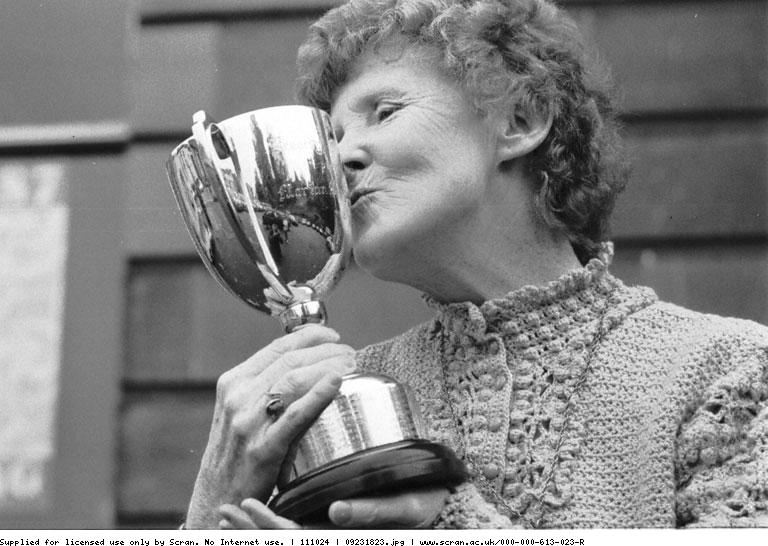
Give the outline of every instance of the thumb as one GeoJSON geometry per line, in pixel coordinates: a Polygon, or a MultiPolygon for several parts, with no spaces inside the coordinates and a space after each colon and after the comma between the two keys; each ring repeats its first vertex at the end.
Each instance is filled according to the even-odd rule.
{"type": "Polygon", "coordinates": [[[403,528],[428,528],[441,512],[448,493],[447,489],[440,487],[377,497],[349,499],[335,502],[330,505],[328,515],[332,523],[340,527],[351,528],[374,528],[378,527],[403,528]]]}

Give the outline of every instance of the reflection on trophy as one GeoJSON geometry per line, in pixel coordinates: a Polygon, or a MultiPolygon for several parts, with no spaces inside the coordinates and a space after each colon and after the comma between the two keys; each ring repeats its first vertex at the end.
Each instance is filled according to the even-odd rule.
{"type": "MultiPolygon", "coordinates": [[[[218,123],[209,122],[204,112],[195,113],[191,136],[174,149],[167,164],[168,176],[183,217],[200,256],[212,275],[237,297],[257,309],[277,315],[287,332],[309,322],[325,322],[325,309],[320,299],[335,285],[348,260],[350,216],[346,185],[336,142],[327,113],[305,106],[282,106],[249,112],[218,123]]],[[[268,503],[277,514],[301,522],[323,519],[329,504],[335,500],[407,487],[432,484],[455,485],[465,479],[465,468],[449,448],[424,439],[419,411],[408,388],[385,376],[364,373],[345,376],[338,395],[299,441],[287,473],[278,480],[278,494],[268,503]]]]}

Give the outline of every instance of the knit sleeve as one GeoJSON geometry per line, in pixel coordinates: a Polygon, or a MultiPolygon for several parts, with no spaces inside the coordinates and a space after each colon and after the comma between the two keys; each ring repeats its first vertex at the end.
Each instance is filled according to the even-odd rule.
{"type": "Polygon", "coordinates": [[[502,529],[519,527],[508,518],[500,514],[492,504],[486,501],[474,485],[470,483],[464,483],[457,487],[447,499],[445,507],[432,527],[439,529],[502,529]]]}
{"type": "Polygon", "coordinates": [[[701,403],[679,430],[675,468],[676,486],[676,514],[678,527],[768,527],[768,354],[765,349],[758,349],[742,355],[740,364],[711,385],[702,398],[701,403]]]}

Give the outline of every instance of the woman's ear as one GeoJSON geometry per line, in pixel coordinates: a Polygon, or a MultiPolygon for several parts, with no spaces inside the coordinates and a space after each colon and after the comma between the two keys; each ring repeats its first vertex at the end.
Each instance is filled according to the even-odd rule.
{"type": "Polygon", "coordinates": [[[553,115],[550,109],[525,108],[519,107],[510,118],[500,120],[498,135],[497,150],[498,162],[501,163],[522,157],[532,152],[542,143],[549,133],[553,122],[553,115]]]}

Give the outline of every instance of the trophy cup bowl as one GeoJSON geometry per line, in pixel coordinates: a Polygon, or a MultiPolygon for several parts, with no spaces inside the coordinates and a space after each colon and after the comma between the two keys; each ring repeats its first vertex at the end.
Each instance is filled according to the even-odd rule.
{"type": "MultiPolygon", "coordinates": [[[[276,315],[287,332],[308,323],[325,323],[325,310],[321,298],[336,284],[349,258],[350,216],[347,189],[337,144],[327,113],[315,108],[291,105],[256,110],[214,123],[201,111],[193,116],[192,136],[174,148],[165,168],[183,218],[200,257],[211,275],[237,298],[260,311],[276,315]]],[[[344,377],[338,395],[302,436],[277,483],[277,493],[268,504],[278,514],[302,523],[325,520],[328,505],[335,500],[428,484],[456,485],[466,478],[464,466],[449,448],[425,439],[418,407],[409,388],[384,375],[357,372],[344,377]]]]}

